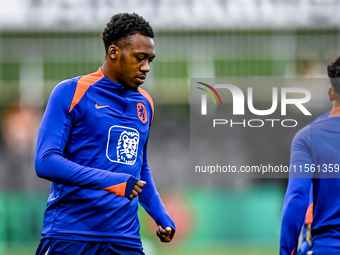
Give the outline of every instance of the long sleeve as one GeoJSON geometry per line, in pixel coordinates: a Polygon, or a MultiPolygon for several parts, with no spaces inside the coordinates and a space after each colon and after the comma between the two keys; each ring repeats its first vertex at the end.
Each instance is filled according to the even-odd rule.
{"type": "Polygon", "coordinates": [[[164,228],[168,226],[172,227],[175,232],[176,230],[175,225],[172,219],[168,213],[164,205],[156,188],[150,169],[147,162],[147,142],[144,148],[144,160],[141,172],[141,180],[145,181],[146,185],[144,186],[143,191],[139,196],[139,201],[140,203],[148,213],[155,221],[157,225],[161,225],[164,228]]]}
{"type": "Polygon", "coordinates": [[[290,172],[290,177],[284,201],[282,219],[280,247],[280,255],[290,255],[297,254],[297,245],[300,231],[304,221],[309,199],[310,189],[312,183],[313,173],[312,171],[300,173],[300,165],[304,169],[306,163],[308,168],[313,163],[310,148],[311,130],[308,126],[298,132],[292,141],[290,165],[292,166],[296,166],[296,172],[290,172]]]}
{"type": "MultiPolygon", "coordinates": [[[[69,140],[70,134],[76,125],[76,120],[83,114],[81,110],[75,108],[70,112],[70,106],[73,101],[77,85],[77,80],[67,80],[56,86],[51,95],[43,117],[39,131],[36,151],[35,162],[36,173],[40,177],[57,183],[97,190],[105,190],[121,196],[125,196],[125,188],[132,185],[128,184],[137,180],[129,174],[121,173],[114,173],[104,170],[81,165],[74,162],[65,157],[65,148],[69,140]]],[[[81,99],[86,101],[86,96],[81,99]]]]}

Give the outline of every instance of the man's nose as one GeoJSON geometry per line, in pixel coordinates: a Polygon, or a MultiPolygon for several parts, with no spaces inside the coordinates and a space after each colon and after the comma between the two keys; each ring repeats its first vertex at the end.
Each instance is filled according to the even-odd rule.
{"type": "Polygon", "coordinates": [[[141,66],[141,71],[145,72],[149,72],[150,71],[150,67],[148,61],[144,61],[146,62],[142,64],[144,65],[141,66]]]}

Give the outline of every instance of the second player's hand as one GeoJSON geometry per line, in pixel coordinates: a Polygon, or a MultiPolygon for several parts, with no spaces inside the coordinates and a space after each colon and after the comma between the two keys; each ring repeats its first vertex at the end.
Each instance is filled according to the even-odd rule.
{"type": "Polygon", "coordinates": [[[130,200],[132,201],[137,195],[141,193],[143,188],[146,183],[147,182],[139,180],[135,185],[129,197],[129,201],[130,200]]]}
{"type": "Polygon", "coordinates": [[[311,224],[312,223],[306,225],[306,236],[305,238],[307,242],[309,245],[310,247],[311,245],[311,238],[312,240],[311,231],[311,224]]]}

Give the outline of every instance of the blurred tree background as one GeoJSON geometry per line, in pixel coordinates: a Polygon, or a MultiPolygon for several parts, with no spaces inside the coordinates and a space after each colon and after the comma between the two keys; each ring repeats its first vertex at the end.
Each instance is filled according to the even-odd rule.
{"type": "MultiPolygon", "coordinates": [[[[101,38],[101,32],[112,15],[121,12],[136,12],[149,21],[155,30],[156,57],[143,87],[153,95],[156,111],[149,142],[149,160],[156,184],[170,213],[174,218],[179,230],[172,244],[159,244],[154,233],[157,228],[143,210],[140,210],[141,231],[146,254],[274,254],[278,252],[281,210],[287,180],[240,180],[232,182],[221,181],[218,176],[211,176],[198,180],[190,175],[189,159],[190,149],[189,78],[240,77],[326,77],[326,65],[340,53],[340,41],[339,16],[335,15],[340,6],[339,1],[278,1],[265,0],[259,1],[213,0],[187,1],[153,0],[138,1],[128,0],[96,1],[88,0],[58,1],[46,0],[0,1],[0,112],[2,132],[0,146],[0,255],[33,254],[39,242],[42,221],[50,186],[49,182],[36,177],[34,169],[34,153],[37,132],[50,92],[61,80],[94,72],[102,65],[105,53],[101,38]]],[[[289,161],[289,139],[276,153],[284,160],[289,161]]],[[[271,102],[270,97],[261,100],[271,102]]]]}

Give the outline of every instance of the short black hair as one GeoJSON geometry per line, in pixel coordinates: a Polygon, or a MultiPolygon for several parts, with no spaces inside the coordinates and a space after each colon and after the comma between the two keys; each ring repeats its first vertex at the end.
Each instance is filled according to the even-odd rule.
{"type": "Polygon", "coordinates": [[[332,86],[336,92],[340,94],[340,56],[336,58],[335,61],[328,64],[327,68],[328,76],[330,79],[332,86]]]}
{"type": "Polygon", "coordinates": [[[137,33],[153,38],[154,34],[153,30],[150,24],[142,17],[135,13],[131,14],[127,13],[121,13],[113,16],[104,29],[102,33],[102,40],[103,40],[106,52],[108,52],[108,49],[112,43],[118,44],[122,40],[128,39],[128,37],[137,33]]]}

